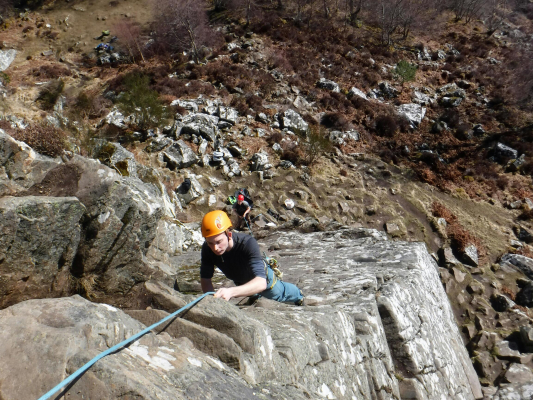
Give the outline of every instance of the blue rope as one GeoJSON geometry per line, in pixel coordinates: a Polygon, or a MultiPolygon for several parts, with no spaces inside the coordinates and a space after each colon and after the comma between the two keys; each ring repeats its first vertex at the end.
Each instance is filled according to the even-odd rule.
{"type": "Polygon", "coordinates": [[[147,333],[159,325],[178,315],[180,313],[196,304],[208,295],[213,295],[215,292],[206,292],[201,296],[175,312],[171,314],[140,332],[101,353],[88,362],[74,373],[37,400],[46,400],[62,388],[66,386],[87,370],[100,359],[116,351],[147,333]]]}

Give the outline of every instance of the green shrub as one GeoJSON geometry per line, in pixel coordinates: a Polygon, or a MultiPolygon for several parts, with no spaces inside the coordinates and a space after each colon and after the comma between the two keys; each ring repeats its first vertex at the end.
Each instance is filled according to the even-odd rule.
{"type": "Polygon", "coordinates": [[[161,121],[167,117],[167,111],[163,104],[159,99],[158,93],[150,88],[150,77],[140,73],[133,73],[124,77],[123,82],[126,90],[119,95],[118,102],[119,108],[128,116],[133,116],[138,129],[142,131],[158,125],[161,121]]]}
{"type": "Polygon", "coordinates": [[[415,79],[417,67],[415,64],[411,64],[404,60],[398,62],[394,71],[395,76],[403,82],[407,82],[412,81],[415,79]]]}
{"type": "Polygon", "coordinates": [[[330,152],[333,147],[327,136],[327,131],[323,128],[311,124],[308,132],[306,141],[302,144],[303,156],[303,160],[305,164],[310,165],[314,163],[317,159],[325,153],[330,152]]]}
{"type": "Polygon", "coordinates": [[[4,72],[0,72],[0,82],[4,85],[6,85],[10,83],[10,79],[9,75],[4,72]]]}

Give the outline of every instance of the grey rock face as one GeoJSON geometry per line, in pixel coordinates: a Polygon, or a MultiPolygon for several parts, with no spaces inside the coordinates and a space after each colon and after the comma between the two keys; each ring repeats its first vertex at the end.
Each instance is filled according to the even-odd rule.
{"type": "Polygon", "coordinates": [[[279,258],[287,281],[297,283],[306,295],[306,299],[316,302],[320,305],[334,305],[353,317],[358,340],[366,354],[366,366],[376,372],[373,379],[381,383],[381,388],[392,394],[398,388],[403,392],[421,392],[428,399],[445,398],[481,398],[481,388],[459,334],[452,311],[438,277],[437,267],[422,244],[393,243],[373,238],[372,231],[355,230],[304,235],[285,234],[270,244],[270,248],[291,254],[298,248],[297,254],[279,258]],[[391,372],[393,365],[402,365],[402,371],[410,371],[399,384],[391,372]],[[327,266],[327,274],[315,275],[323,270],[316,266],[327,266]],[[445,308],[432,308],[430,304],[443,304],[445,308]],[[375,300],[375,294],[378,290],[380,294],[375,300]],[[383,355],[379,359],[375,358],[377,354],[383,355]]]}
{"type": "Polygon", "coordinates": [[[193,134],[201,136],[210,141],[213,142],[216,140],[216,135],[218,132],[218,128],[217,126],[219,121],[219,117],[204,114],[200,114],[190,114],[182,118],[182,122],[184,125],[181,129],[181,134],[193,134]]]}
{"type": "Polygon", "coordinates": [[[27,197],[0,197],[0,309],[27,299],[52,297],[69,294],[69,270],[76,254],[80,238],[80,220],[85,210],[84,206],[74,197],[59,198],[26,196],[27,197]]]}
{"type": "Polygon", "coordinates": [[[37,153],[23,142],[17,141],[0,129],[0,197],[3,196],[13,195],[22,191],[41,181],[49,171],[61,164],[60,160],[44,156],[37,153]]]}
{"type": "MultiPolygon", "coordinates": [[[[6,400],[38,398],[65,378],[65,374],[72,373],[99,353],[142,330],[145,326],[116,308],[103,304],[93,304],[77,296],[67,298],[25,302],[0,312],[0,338],[4,344],[8,339],[13,345],[0,347],[0,356],[4,361],[0,367],[0,395],[6,400]],[[28,358],[21,358],[19,348],[26,348],[28,358]],[[22,381],[21,376],[33,377],[22,381]]],[[[231,368],[195,349],[190,340],[185,338],[173,340],[168,334],[158,335],[150,333],[123,350],[98,361],[64,396],[74,398],[78,397],[108,399],[128,398],[162,400],[220,398],[233,398],[236,393],[247,399],[257,399],[253,392],[261,393],[261,389],[252,387],[231,368]]],[[[260,398],[271,399],[267,394],[260,398]]]]}
{"type": "Polygon", "coordinates": [[[198,157],[192,150],[183,140],[179,140],[171,146],[167,148],[161,153],[163,161],[167,163],[167,167],[172,170],[177,169],[181,169],[186,168],[198,163],[199,159],[198,157]]]}
{"type": "MultiPolygon", "coordinates": [[[[340,231],[309,234],[286,233],[266,239],[264,245],[275,252],[285,274],[285,281],[296,283],[315,306],[296,307],[262,299],[253,307],[240,309],[225,301],[208,297],[188,312],[180,321],[158,336],[151,333],[128,348],[101,360],[69,390],[73,395],[81,392],[86,398],[119,398],[126,393],[139,399],[175,399],[236,398],[280,398],[291,399],[318,398],[395,400],[414,396],[427,399],[472,399],[481,397],[480,387],[454,321],[453,314],[439,279],[436,265],[422,244],[387,242],[383,232],[360,229],[345,229],[340,231]]],[[[0,395],[6,400],[36,397],[62,379],[65,371],[71,372],[99,352],[140,330],[144,327],[113,307],[92,304],[76,296],[71,298],[22,303],[0,312],[0,339],[14,338],[13,346],[0,347],[0,356],[4,362],[0,366],[0,395]],[[26,381],[23,393],[6,384],[27,375],[38,378],[26,381]],[[20,358],[20,348],[28,352],[32,362],[20,358]],[[38,332],[42,338],[39,342],[32,340],[38,332]]],[[[144,286],[153,303],[164,309],[177,309],[192,299],[157,282],[146,282],[144,286]]],[[[159,312],[134,312],[135,317],[148,323],[157,317],[159,312]]]]}
{"type": "Polygon", "coordinates": [[[281,128],[285,128],[295,133],[300,134],[305,134],[308,129],[308,125],[300,115],[293,110],[289,109],[279,116],[281,128]]]}
{"type": "Polygon", "coordinates": [[[80,176],[74,194],[85,206],[87,210],[83,218],[82,238],[73,268],[72,274],[79,279],[89,279],[96,278],[101,284],[96,288],[105,294],[116,295],[126,292],[136,284],[147,280],[153,272],[143,258],[155,236],[158,222],[164,213],[166,207],[161,188],[136,178],[121,177],[113,170],[92,160],[76,156],[67,165],[78,168],[80,176]]]}
{"type": "Polygon", "coordinates": [[[397,110],[399,114],[405,116],[409,122],[412,128],[415,128],[419,126],[426,113],[426,108],[414,103],[404,104],[398,106],[397,110]]]}
{"type": "Polygon", "coordinates": [[[1,51],[0,49],[0,71],[4,71],[9,67],[16,57],[17,51],[13,49],[8,49],[10,50],[1,51]]]}

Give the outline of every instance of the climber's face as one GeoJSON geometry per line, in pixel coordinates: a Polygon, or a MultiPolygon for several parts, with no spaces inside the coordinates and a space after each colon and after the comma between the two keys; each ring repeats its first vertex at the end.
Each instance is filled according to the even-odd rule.
{"type": "Polygon", "coordinates": [[[229,231],[227,231],[222,233],[215,236],[209,237],[205,239],[210,249],[218,256],[223,255],[226,251],[231,249],[231,237],[232,233],[229,231]]]}

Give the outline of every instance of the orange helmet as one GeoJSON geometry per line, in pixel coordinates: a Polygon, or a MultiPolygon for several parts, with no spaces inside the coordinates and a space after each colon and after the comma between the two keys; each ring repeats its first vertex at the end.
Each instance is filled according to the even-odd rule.
{"type": "Polygon", "coordinates": [[[229,228],[233,226],[228,216],[224,211],[217,210],[207,213],[203,218],[201,227],[202,235],[205,238],[217,235],[224,232],[229,228]]]}

